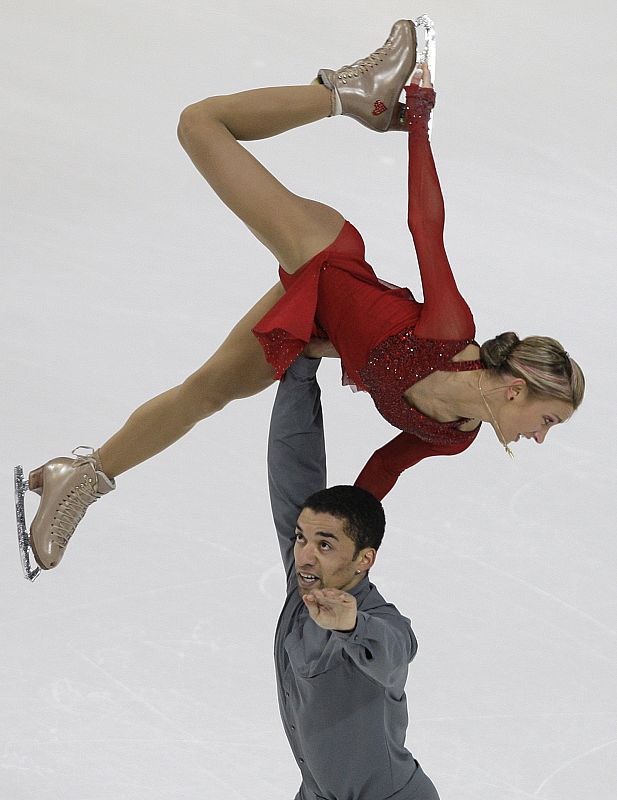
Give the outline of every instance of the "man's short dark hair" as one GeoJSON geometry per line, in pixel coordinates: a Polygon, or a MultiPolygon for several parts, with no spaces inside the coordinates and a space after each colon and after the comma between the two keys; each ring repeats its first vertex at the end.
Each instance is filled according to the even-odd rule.
{"type": "Polygon", "coordinates": [[[385,528],[385,516],[382,504],[369,492],[356,486],[344,485],[339,485],[316,492],[305,500],[303,507],[319,513],[327,513],[346,522],[345,532],[354,542],[356,546],[356,555],[361,550],[368,547],[378,549],[382,541],[385,528]]]}

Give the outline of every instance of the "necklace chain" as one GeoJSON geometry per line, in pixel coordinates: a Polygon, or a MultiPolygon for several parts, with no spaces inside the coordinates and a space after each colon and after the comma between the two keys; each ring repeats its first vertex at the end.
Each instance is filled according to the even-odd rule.
{"type": "Polygon", "coordinates": [[[479,375],[478,388],[479,392],[493,422],[505,451],[510,458],[514,458],[514,453],[509,447],[498,423],[487,401],[481,386],[482,375],[482,371],[481,369],[479,375]]]}

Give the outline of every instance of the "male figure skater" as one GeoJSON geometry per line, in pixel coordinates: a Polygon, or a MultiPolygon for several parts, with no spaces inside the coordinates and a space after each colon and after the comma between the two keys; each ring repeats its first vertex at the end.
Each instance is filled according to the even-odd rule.
{"type": "Polygon", "coordinates": [[[366,491],[349,485],[325,489],[326,471],[320,392],[315,376],[320,360],[301,357],[291,366],[279,386],[272,414],[268,447],[268,471],[272,510],[287,578],[287,596],[275,633],[275,661],[280,711],[285,731],[302,775],[302,783],[295,800],[439,800],[436,789],[404,745],[408,718],[405,689],[408,667],[418,646],[409,622],[393,605],[386,602],[367,578],[384,533],[385,520],[381,503],[366,491]]]}

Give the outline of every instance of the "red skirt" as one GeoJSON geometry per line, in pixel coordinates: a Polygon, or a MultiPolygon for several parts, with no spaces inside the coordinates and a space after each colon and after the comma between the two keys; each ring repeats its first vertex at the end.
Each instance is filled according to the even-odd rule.
{"type": "Polygon", "coordinates": [[[344,372],[361,389],[365,389],[358,373],[365,365],[372,350],[385,339],[402,330],[413,329],[419,318],[421,307],[409,290],[381,282],[364,258],[365,248],[361,235],[347,220],[336,240],[291,275],[279,266],[279,275],[286,293],[255,326],[253,332],[263,347],[266,358],[275,370],[275,378],[279,379],[290,365],[301,353],[312,337],[329,338],[340,355],[344,372]]]}

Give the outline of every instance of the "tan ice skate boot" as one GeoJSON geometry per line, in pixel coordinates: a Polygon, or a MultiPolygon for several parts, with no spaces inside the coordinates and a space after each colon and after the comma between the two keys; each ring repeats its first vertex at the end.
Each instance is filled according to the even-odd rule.
{"type": "Polygon", "coordinates": [[[394,115],[400,114],[399,96],[416,63],[416,28],[411,20],[399,20],[394,24],[384,45],[365,58],[337,70],[321,69],[315,82],[321,83],[333,92],[333,113],[340,113],[351,117],[373,130],[384,132],[389,129],[394,115]]]}
{"type": "Polygon", "coordinates": [[[56,458],[30,473],[28,482],[31,489],[42,496],[39,507],[30,527],[29,543],[36,561],[41,568],[46,570],[56,567],[62,558],[67,545],[77,526],[92,503],[115,488],[115,481],[110,479],[101,471],[97,469],[97,464],[91,450],[90,455],[73,458],[56,458]]]}

